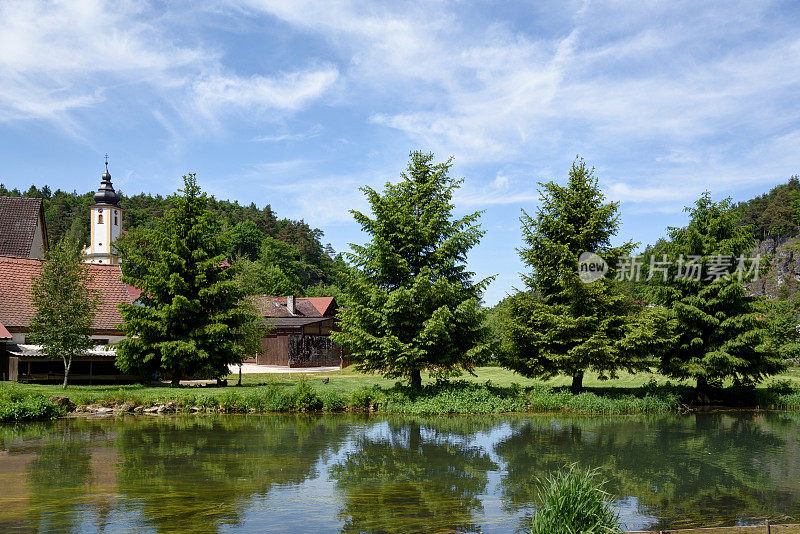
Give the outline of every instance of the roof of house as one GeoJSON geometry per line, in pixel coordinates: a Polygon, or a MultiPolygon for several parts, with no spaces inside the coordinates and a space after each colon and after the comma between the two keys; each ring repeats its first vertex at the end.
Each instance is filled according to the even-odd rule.
{"type": "MultiPolygon", "coordinates": [[[[31,279],[41,272],[43,260],[5,256],[0,256],[0,321],[8,328],[19,328],[28,327],[35,312],[31,299],[31,279]]],[[[122,274],[119,265],[107,265],[85,264],[91,278],[88,287],[99,292],[100,302],[93,324],[94,330],[119,330],[118,325],[123,321],[118,307],[119,303],[133,303],[126,286],[121,279],[122,274]]]]}
{"type": "Polygon", "coordinates": [[[12,337],[11,335],[2,323],[1,321],[0,324],[0,339],[11,339],[12,337]]]}
{"type": "Polygon", "coordinates": [[[255,304],[265,317],[276,318],[293,318],[331,317],[335,316],[337,306],[334,297],[295,297],[295,314],[291,313],[287,306],[287,297],[259,296],[255,298],[255,304]]]}
{"type": "Polygon", "coordinates": [[[37,226],[43,214],[43,204],[41,198],[0,197],[0,255],[29,257],[34,239],[37,226]]]}

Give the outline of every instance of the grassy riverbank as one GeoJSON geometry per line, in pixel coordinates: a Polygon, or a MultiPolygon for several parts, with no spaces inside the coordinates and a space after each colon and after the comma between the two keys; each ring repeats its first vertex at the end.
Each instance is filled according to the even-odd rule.
{"type": "MultiPolygon", "coordinates": [[[[689,383],[676,383],[654,374],[623,375],[614,380],[600,380],[594,375],[586,376],[584,393],[574,395],[567,390],[569,377],[560,377],[546,382],[529,380],[509,371],[494,367],[477,369],[476,376],[439,384],[427,379],[422,389],[415,391],[393,380],[357,373],[350,369],[324,373],[243,375],[242,387],[171,387],[163,385],[74,385],[65,390],[56,385],[1,383],[0,388],[0,422],[54,418],[60,413],[47,399],[52,396],[67,396],[77,407],[112,408],[117,412],[154,410],[183,412],[250,413],[301,411],[371,411],[385,413],[424,414],[472,414],[557,411],[594,414],[632,414],[677,412],[692,404],[693,391],[689,383]]],[[[720,391],[717,399],[723,405],[800,410],[800,372],[794,370],[768,380],[756,389],[727,388],[720,391]]],[[[229,376],[229,384],[235,384],[236,376],[229,376]]]]}

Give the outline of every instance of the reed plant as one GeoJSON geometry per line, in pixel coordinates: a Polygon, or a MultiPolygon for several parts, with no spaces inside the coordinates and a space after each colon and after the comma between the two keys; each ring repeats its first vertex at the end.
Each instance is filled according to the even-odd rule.
{"type": "Polygon", "coordinates": [[[599,479],[598,471],[582,469],[576,464],[572,464],[555,473],[537,480],[537,508],[530,525],[530,534],[608,534],[621,532],[619,518],[612,505],[610,494],[603,490],[605,482],[599,479]]]}

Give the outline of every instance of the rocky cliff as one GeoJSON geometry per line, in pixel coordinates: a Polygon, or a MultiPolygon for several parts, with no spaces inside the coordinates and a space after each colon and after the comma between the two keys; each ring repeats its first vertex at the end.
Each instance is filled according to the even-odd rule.
{"type": "Polygon", "coordinates": [[[783,299],[789,297],[800,289],[800,238],[770,238],[760,242],[754,250],[754,254],[759,254],[768,265],[766,272],[756,281],[749,285],[750,293],[756,295],[764,295],[774,299],[783,299]]]}

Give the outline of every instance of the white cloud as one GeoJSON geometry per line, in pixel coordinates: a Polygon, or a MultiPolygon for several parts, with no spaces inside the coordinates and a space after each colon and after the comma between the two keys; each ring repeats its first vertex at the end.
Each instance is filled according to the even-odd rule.
{"type": "Polygon", "coordinates": [[[252,139],[253,142],[263,142],[268,143],[290,141],[300,141],[317,137],[321,134],[324,129],[321,124],[317,124],[303,132],[297,133],[290,133],[275,135],[269,135],[259,136],[252,139]]]}
{"type": "Polygon", "coordinates": [[[213,75],[200,78],[194,82],[192,87],[198,107],[206,113],[215,114],[219,109],[228,106],[244,110],[265,109],[297,110],[305,106],[308,102],[321,96],[339,78],[336,67],[326,66],[318,69],[288,72],[273,77],[257,76],[246,77],[213,75]]]}

